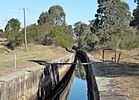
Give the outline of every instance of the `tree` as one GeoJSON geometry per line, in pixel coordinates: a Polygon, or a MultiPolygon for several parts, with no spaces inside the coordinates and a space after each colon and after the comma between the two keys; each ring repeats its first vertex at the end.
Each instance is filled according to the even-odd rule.
{"type": "Polygon", "coordinates": [[[87,47],[88,46],[92,49],[99,43],[99,39],[97,35],[89,33],[87,33],[85,39],[87,47]]]}
{"type": "Polygon", "coordinates": [[[130,23],[130,26],[138,27],[136,28],[139,29],[139,0],[135,0],[135,1],[137,4],[137,8],[133,10],[133,19],[130,23]]]}
{"type": "Polygon", "coordinates": [[[130,13],[128,4],[120,0],[106,0],[104,1],[100,4],[99,4],[98,8],[96,16],[95,14],[96,19],[92,21],[91,26],[92,24],[92,29],[91,27],[92,33],[96,33],[99,37],[100,38],[100,42],[101,44],[105,44],[106,42],[110,40],[114,33],[115,34],[122,32],[120,31],[125,31],[126,28],[129,28],[129,23],[131,19],[131,15],[130,13]]]}
{"type": "Polygon", "coordinates": [[[23,34],[21,32],[15,31],[6,31],[4,32],[2,37],[7,38],[7,39],[8,40],[7,47],[13,50],[15,47],[22,45],[24,38],[23,39],[23,34]]]}
{"type": "Polygon", "coordinates": [[[72,36],[68,34],[66,34],[65,29],[63,26],[54,26],[51,31],[50,34],[50,35],[52,38],[52,43],[58,46],[61,46],[65,48],[68,48],[73,46],[73,41],[74,43],[72,36]]]}
{"type": "Polygon", "coordinates": [[[55,6],[50,7],[49,11],[48,11],[52,18],[52,21],[54,25],[61,25],[65,23],[65,16],[66,16],[64,11],[62,7],[58,5],[53,5],[55,6]]]}
{"type": "Polygon", "coordinates": [[[78,46],[78,48],[80,48],[85,49],[83,48],[88,49],[93,49],[98,42],[99,42],[99,38],[94,34],[91,34],[90,27],[90,26],[86,24],[81,22],[80,20],[79,22],[75,23],[74,32],[76,36],[78,36],[77,42],[78,46]]]}
{"type": "Polygon", "coordinates": [[[5,28],[6,31],[19,31],[20,29],[20,24],[21,24],[18,19],[15,19],[13,18],[9,20],[5,28]]]}
{"type": "Polygon", "coordinates": [[[83,23],[80,21],[74,24],[75,28],[74,26],[74,32],[76,36],[80,36],[86,33],[88,33],[89,29],[89,26],[87,24],[83,23]]]}
{"type": "Polygon", "coordinates": [[[40,15],[39,19],[38,20],[38,24],[41,25],[45,24],[46,23],[52,24],[52,18],[48,12],[46,11],[47,12],[42,12],[40,15]]]}
{"type": "Polygon", "coordinates": [[[108,44],[107,42],[108,46],[115,48],[128,49],[138,48],[139,46],[139,35],[136,34],[136,30],[137,31],[135,28],[129,27],[130,28],[126,28],[125,31],[121,31],[121,32],[116,34],[115,36],[114,34],[109,42],[108,40],[108,44]]]}
{"type": "Polygon", "coordinates": [[[40,34],[39,30],[40,30],[43,28],[35,24],[31,24],[33,25],[26,26],[28,27],[26,28],[27,30],[28,35],[27,33],[27,39],[28,43],[41,43],[42,37],[43,39],[44,34],[43,33],[45,32],[41,32],[40,34]]]}
{"type": "Polygon", "coordinates": [[[11,49],[13,49],[18,46],[22,44],[23,42],[23,35],[20,31],[19,33],[20,27],[20,23],[18,19],[15,19],[13,18],[9,20],[5,28],[5,30],[3,34],[2,33],[2,37],[3,37],[7,38],[8,42],[7,47],[11,49]]]}
{"type": "Polygon", "coordinates": [[[62,7],[58,5],[55,5],[51,7],[50,8],[48,11],[47,13],[47,11],[42,13],[41,15],[40,13],[40,16],[38,20],[38,24],[42,24],[41,25],[45,23],[47,23],[55,25],[61,25],[65,24],[65,16],[66,16],[64,11],[62,7]]]}
{"type": "Polygon", "coordinates": [[[3,33],[3,29],[0,29],[0,37],[3,33]]]}

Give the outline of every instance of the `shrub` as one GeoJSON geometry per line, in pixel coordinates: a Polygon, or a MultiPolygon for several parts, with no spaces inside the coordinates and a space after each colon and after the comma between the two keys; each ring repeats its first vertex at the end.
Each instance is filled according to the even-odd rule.
{"type": "Polygon", "coordinates": [[[120,32],[115,35],[112,36],[111,40],[107,42],[107,45],[111,47],[112,48],[118,49],[116,48],[123,49],[129,49],[138,48],[139,46],[139,36],[137,33],[136,35],[136,30],[133,28],[127,28],[129,29],[125,29],[125,30],[120,32]]]}
{"type": "Polygon", "coordinates": [[[73,43],[73,40],[72,35],[71,37],[68,33],[67,35],[64,29],[64,27],[60,26],[56,26],[54,27],[53,27],[50,33],[52,37],[52,43],[58,46],[61,46],[65,48],[70,47],[72,47],[73,43]]]}
{"type": "Polygon", "coordinates": [[[7,47],[11,49],[13,49],[18,46],[22,45],[22,44],[24,40],[24,36],[21,32],[15,31],[5,31],[2,35],[4,36],[1,36],[7,38],[8,42],[7,47]]]}

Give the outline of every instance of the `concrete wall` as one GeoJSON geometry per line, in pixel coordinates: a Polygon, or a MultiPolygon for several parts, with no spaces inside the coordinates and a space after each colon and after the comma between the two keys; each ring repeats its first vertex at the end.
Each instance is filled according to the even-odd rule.
{"type": "MultiPolygon", "coordinates": [[[[37,96],[39,95],[39,99],[40,98],[43,99],[44,95],[47,95],[55,85],[59,82],[70,67],[70,65],[66,66],[67,65],[62,66],[64,65],[57,66],[59,65],[53,66],[55,65],[49,65],[45,64],[47,65],[43,65],[33,66],[29,67],[21,71],[17,71],[6,76],[2,77],[0,77],[0,100],[33,100],[38,98],[37,96]]],[[[63,62],[61,63],[68,62],[73,62],[74,60],[74,54],[71,54],[64,57],[60,58],[56,60],[50,61],[53,62],[63,62]]]]}

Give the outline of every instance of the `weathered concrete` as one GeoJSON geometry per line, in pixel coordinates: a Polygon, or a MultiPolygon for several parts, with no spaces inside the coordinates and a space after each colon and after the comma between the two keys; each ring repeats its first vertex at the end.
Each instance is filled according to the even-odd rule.
{"type": "MultiPolygon", "coordinates": [[[[18,71],[17,71],[6,76],[0,77],[0,100],[32,100],[37,98],[37,96],[39,93],[40,86],[47,87],[45,92],[50,91],[50,88],[55,86],[57,82],[56,83],[56,79],[58,82],[63,77],[70,67],[70,65],[65,65],[57,66],[56,64],[56,67],[49,65],[45,64],[47,65],[44,65],[32,66],[22,70],[18,71]],[[55,75],[55,70],[56,71],[58,75],[55,75]],[[51,76],[46,76],[49,75],[51,76]],[[56,76],[55,78],[54,75],[56,76]],[[58,69],[56,70],[54,69],[58,69]],[[52,71],[54,72],[51,72],[52,71]]],[[[59,62],[63,63],[68,62],[73,62],[74,60],[74,54],[71,54],[64,57],[60,58],[56,60],[50,61],[53,62],[59,62]]],[[[42,90],[42,87],[41,88],[42,90]]]]}
{"type": "Polygon", "coordinates": [[[107,75],[107,71],[110,70],[101,64],[99,64],[101,61],[95,59],[92,55],[88,54],[93,63],[94,63],[93,68],[94,73],[96,78],[96,81],[97,83],[100,96],[100,100],[130,100],[128,96],[124,92],[121,88],[115,87],[116,85],[117,84],[113,81],[115,81],[115,77],[110,77],[110,75],[107,75]]]}

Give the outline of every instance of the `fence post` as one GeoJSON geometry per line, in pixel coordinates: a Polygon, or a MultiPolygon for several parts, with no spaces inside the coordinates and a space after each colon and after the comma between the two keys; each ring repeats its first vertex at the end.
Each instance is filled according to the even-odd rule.
{"type": "Polygon", "coordinates": [[[116,49],[115,52],[115,63],[116,61],[117,56],[116,58],[117,55],[116,54],[116,49]]]}
{"type": "Polygon", "coordinates": [[[117,64],[120,60],[121,54],[120,52],[118,57],[117,64]]]}
{"type": "Polygon", "coordinates": [[[103,50],[102,57],[104,63],[104,48],[103,50]]]}
{"type": "Polygon", "coordinates": [[[14,68],[16,71],[16,54],[14,54],[14,68]]]}

